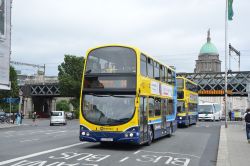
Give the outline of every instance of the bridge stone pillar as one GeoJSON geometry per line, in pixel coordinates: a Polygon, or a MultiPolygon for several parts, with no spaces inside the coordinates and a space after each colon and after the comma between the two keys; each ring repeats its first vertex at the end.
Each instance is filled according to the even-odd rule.
{"type": "Polygon", "coordinates": [[[24,100],[24,106],[23,111],[24,109],[24,114],[27,118],[29,114],[32,113],[32,107],[33,103],[31,99],[32,98],[29,98],[25,97],[24,100]]]}
{"type": "Polygon", "coordinates": [[[52,100],[51,111],[55,111],[56,109],[56,98],[53,98],[52,100]]]}

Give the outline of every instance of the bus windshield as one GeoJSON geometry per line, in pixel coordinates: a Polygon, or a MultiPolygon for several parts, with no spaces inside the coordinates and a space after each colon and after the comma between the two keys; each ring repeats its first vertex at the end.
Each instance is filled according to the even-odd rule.
{"type": "Polygon", "coordinates": [[[85,74],[102,73],[135,73],[136,71],[136,54],[134,50],[126,47],[112,46],[108,47],[104,47],[95,49],[89,53],[87,60],[87,63],[86,70],[85,74]]]}
{"type": "Polygon", "coordinates": [[[129,121],[133,116],[135,107],[134,103],[135,99],[135,95],[104,95],[84,95],[83,100],[83,115],[87,121],[97,125],[117,125],[125,123],[129,121]]]}
{"type": "Polygon", "coordinates": [[[212,105],[198,105],[198,110],[199,114],[212,114],[213,113],[212,109],[212,105]]]}

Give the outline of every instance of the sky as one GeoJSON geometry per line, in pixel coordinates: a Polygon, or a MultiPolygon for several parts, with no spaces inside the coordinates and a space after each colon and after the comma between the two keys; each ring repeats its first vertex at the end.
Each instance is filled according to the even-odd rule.
{"type": "MultiPolygon", "coordinates": [[[[13,0],[12,9],[12,51],[11,60],[20,62],[36,64],[46,66],[46,75],[52,76],[56,76],[58,73],[57,67],[63,62],[65,53],[78,56],[85,56],[87,49],[104,44],[124,44],[138,47],[144,52],[150,55],[161,62],[168,65],[172,65],[176,67],[177,72],[193,72],[195,67],[195,60],[197,60],[200,49],[206,42],[207,32],[210,27],[211,34],[211,42],[217,47],[222,63],[222,71],[225,71],[225,0],[13,0]]],[[[249,71],[250,67],[249,63],[250,59],[250,23],[249,19],[250,13],[250,0],[234,0],[233,7],[234,12],[233,21],[228,22],[228,41],[235,48],[241,52],[241,71],[249,71]]],[[[234,53],[231,62],[231,70],[238,71],[238,60],[234,53]]],[[[36,69],[24,66],[16,66],[21,69],[23,74],[28,73],[33,73],[36,69]]]]}

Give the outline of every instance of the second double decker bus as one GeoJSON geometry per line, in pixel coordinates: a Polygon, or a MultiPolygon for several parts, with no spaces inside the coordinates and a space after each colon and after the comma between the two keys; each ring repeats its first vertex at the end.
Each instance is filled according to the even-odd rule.
{"type": "Polygon", "coordinates": [[[198,121],[198,89],[197,84],[186,78],[182,77],[177,77],[177,85],[178,89],[177,96],[178,101],[177,108],[177,116],[178,126],[183,125],[188,127],[189,125],[194,124],[198,121]]]}
{"type": "Polygon", "coordinates": [[[80,101],[80,140],[92,142],[119,142],[139,144],[149,144],[155,139],[166,135],[170,135],[175,131],[177,126],[176,119],[177,90],[176,87],[176,76],[175,72],[171,67],[164,65],[147,55],[141,52],[138,48],[120,45],[106,45],[90,49],[87,53],[84,67],[80,101]]]}

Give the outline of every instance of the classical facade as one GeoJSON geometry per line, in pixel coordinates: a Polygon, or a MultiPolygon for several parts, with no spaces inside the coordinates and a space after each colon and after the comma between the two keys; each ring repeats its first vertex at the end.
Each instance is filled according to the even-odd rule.
{"type": "Polygon", "coordinates": [[[219,54],[217,49],[213,43],[211,41],[210,34],[210,30],[208,30],[207,37],[207,42],[201,47],[200,52],[198,58],[198,60],[196,60],[196,66],[194,70],[195,73],[210,72],[221,72],[221,62],[219,59],[219,54]]]}

